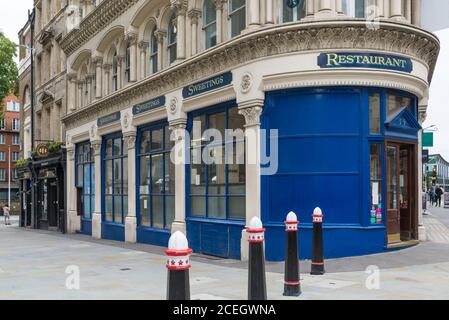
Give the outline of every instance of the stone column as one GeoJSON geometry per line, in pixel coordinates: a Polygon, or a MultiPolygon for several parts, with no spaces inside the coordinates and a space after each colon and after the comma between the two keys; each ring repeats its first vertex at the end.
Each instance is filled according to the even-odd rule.
{"type": "MultiPolygon", "coordinates": [[[[191,23],[191,50],[190,54],[193,56],[194,55],[198,52],[197,49],[198,41],[197,37],[198,33],[198,22],[199,18],[201,15],[201,11],[194,9],[189,11],[188,15],[190,19],[191,23]]],[[[218,8],[217,11],[217,43],[219,43],[218,41],[219,37],[221,42],[221,29],[219,34],[219,24],[218,20],[219,20],[221,24],[221,18],[219,19],[218,16],[218,8]]],[[[219,1],[221,4],[221,0],[219,1]]]]}
{"type": "Polygon", "coordinates": [[[137,226],[136,209],[136,170],[135,166],[136,160],[136,131],[132,131],[124,133],[124,137],[128,151],[128,214],[125,220],[125,241],[131,243],[135,243],[137,240],[137,235],[136,230],[137,226]]]}
{"type": "Polygon", "coordinates": [[[110,74],[112,65],[110,64],[104,64],[103,67],[103,89],[103,96],[107,96],[109,93],[111,89],[110,88],[110,74]]]}
{"type": "MultiPolygon", "coordinates": [[[[263,108],[264,101],[260,99],[255,99],[249,101],[243,102],[239,104],[239,113],[245,117],[245,125],[246,155],[245,159],[246,177],[246,224],[248,227],[250,220],[254,217],[261,219],[261,213],[260,192],[261,188],[260,165],[260,118],[263,108]]],[[[248,248],[248,244],[246,231],[245,228],[242,232],[241,247],[241,254],[242,260],[247,260],[248,248]]]]}
{"type": "Polygon", "coordinates": [[[309,19],[313,19],[313,17],[315,13],[315,0],[305,0],[307,1],[306,6],[306,18],[309,19]]]}
{"type": "Polygon", "coordinates": [[[158,30],[157,32],[156,30],[156,35],[158,43],[158,70],[162,70],[163,68],[163,57],[164,53],[163,49],[164,47],[164,43],[167,33],[166,31],[158,30]]]}
{"type": "Polygon", "coordinates": [[[379,18],[383,18],[385,17],[384,8],[385,7],[384,0],[376,0],[376,17],[379,18]]]}
{"type": "Polygon", "coordinates": [[[247,28],[251,30],[254,29],[260,28],[260,0],[247,0],[247,10],[248,22],[248,26],[247,28]]]}
{"type": "Polygon", "coordinates": [[[124,61],[124,57],[122,56],[117,56],[117,91],[121,89],[123,86],[123,81],[124,75],[123,77],[122,72],[123,68],[122,68],[124,61]]]}
{"type": "Polygon", "coordinates": [[[135,82],[137,79],[137,34],[133,33],[128,33],[126,37],[130,45],[130,82],[135,82]]]}
{"type": "Polygon", "coordinates": [[[76,78],[76,74],[74,73],[69,73],[67,74],[67,78],[68,102],[67,100],[69,112],[72,112],[76,110],[76,82],[75,84],[76,78]]]}
{"type": "Polygon", "coordinates": [[[82,108],[83,106],[84,101],[83,100],[83,82],[81,81],[77,81],[77,108],[82,108]]]}
{"type": "Polygon", "coordinates": [[[215,1],[216,7],[216,40],[217,44],[221,44],[219,43],[223,42],[223,0],[217,0],[215,1]]]}
{"type": "Polygon", "coordinates": [[[101,202],[102,191],[101,182],[101,150],[102,142],[100,138],[99,140],[95,140],[91,141],[91,143],[94,153],[94,161],[96,173],[95,176],[95,209],[93,213],[92,220],[92,237],[95,239],[101,239],[102,235],[101,228],[102,223],[101,202]]]}
{"type": "Polygon", "coordinates": [[[77,213],[77,201],[75,183],[75,150],[74,146],[68,146],[67,149],[67,182],[67,190],[68,210],[67,223],[66,227],[68,233],[74,233],[81,228],[81,220],[77,213]]]}
{"type": "Polygon", "coordinates": [[[412,10],[411,15],[412,13],[411,19],[411,23],[419,27],[421,27],[421,14],[422,0],[412,0],[411,9],[412,10]]]}
{"type": "Polygon", "coordinates": [[[336,12],[338,15],[342,15],[344,14],[343,9],[343,5],[342,0],[336,0],[336,12]]]}
{"type": "Polygon", "coordinates": [[[319,2],[318,13],[323,14],[330,14],[332,10],[332,6],[331,1],[333,0],[319,0],[319,2]]]}
{"type": "Polygon", "coordinates": [[[177,58],[176,60],[184,60],[186,56],[185,43],[186,45],[186,20],[187,4],[183,1],[177,1],[175,5],[177,17],[177,58]]]}
{"type": "Polygon", "coordinates": [[[178,119],[170,122],[170,130],[172,133],[172,137],[176,137],[175,146],[175,152],[171,158],[172,160],[176,160],[175,165],[175,216],[174,221],[172,224],[172,233],[180,231],[186,234],[186,225],[185,221],[186,205],[186,186],[185,181],[186,177],[185,174],[185,160],[188,155],[186,155],[186,126],[187,122],[186,119],[178,119]]]}
{"type": "Polygon", "coordinates": [[[93,60],[94,65],[95,63],[96,73],[96,91],[94,94],[96,99],[98,99],[102,97],[102,79],[102,65],[103,59],[100,57],[95,57],[93,60]]]}
{"type": "Polygon", "coordinates": [[[390,18],[400,21],[404,22],[405,20],[404,14],[402,9],[403,7],[402,0],[390,0],[390,18]]]}
{"type": "Polygon", "coordinates": [[[147,66],[147,58],[146,53],[148,46],[149,48],[149,43],[144,41],[140,41],[138,47],[139,45],[140,55],[140,62],[139,71],[138,76],[139,74],[139,80],[141,80],[145,78],[146,76],[146,71],[148,67],[147,66]]]}
{"type": "Polygon", "coordinates": [[[265,20],[265,24],[268,25],[273,25],[274,23],[274,18],[273,14],[274,10],[274,0],[265,0],[265,14],[266,12],[265,20]]]}

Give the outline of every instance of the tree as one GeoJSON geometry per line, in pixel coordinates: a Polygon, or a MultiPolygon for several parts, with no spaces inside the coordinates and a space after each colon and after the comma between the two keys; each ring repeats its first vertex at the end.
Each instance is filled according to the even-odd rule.
{"type": "Polygon", "coordinates": [[[17,56],[16,51],[16,45],[12,41],[5,37],[1,31],[0,34],[0,102],[3,112],[3,106],[4,98],[9,95],[12,91],[16,91],[18,88],[18,69],[14,59],[17,56]]]}

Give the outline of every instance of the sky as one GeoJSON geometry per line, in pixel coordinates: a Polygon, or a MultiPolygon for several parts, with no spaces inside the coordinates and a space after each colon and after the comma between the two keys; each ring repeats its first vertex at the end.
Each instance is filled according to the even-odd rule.
{"type": "MultiPolygon", "coordinates": [[[[449,161],[449,70],[449,29],[436,32],[441,42],[441,50],[437,65],[431,85],[430,92],[430,96],[427,120],[424,124],[424,128],[435,124],[439,130],[434,133],[434,148],[429,149],[431,153],[441,153],[445,159],[449,161]]],[[[16,43],[18,43],[18,32],[23,27],[27,20],[27,10],[32,8],[33,4],[33,0],[21,0],[7,1],[3,0],[0,6],[0,29],[5,35],[16,43]]]]}

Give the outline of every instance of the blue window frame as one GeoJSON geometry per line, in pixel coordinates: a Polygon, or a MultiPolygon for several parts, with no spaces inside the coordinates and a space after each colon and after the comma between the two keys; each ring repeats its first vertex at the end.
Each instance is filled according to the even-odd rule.
{"type": "Polygon", "coordinates": [[[105,136],[103,139],[102,152],[102,166],[103,172],[102,176],[103,190],[103,221],[108,223],[123,224],[128,213],[128,166],[127,149],[124,148],[124,141],[121,133],[105,136]]]}
{"type": "Polygon", "coordinates": [[[233,219],[238,220],[245,219],[246,192],[245,151],[245,139],[224,134],[226,129],[239,129],[244,132],[245,119],[242,115],[238,114],[238,110],[234,103],[190,114],[189,124],[190,132],[190,164],[188,176],[189,189],[188,204],[190,217],[196,218],[225,219],[233,219]],[[208,129],[214,129],[221,133],[222,139],[209,138],[202,134],[208,129]]]}
{"type": "Polygon", "coordinates": [[[92,148],[89,142],[85,142],[76,145],[76,164],[75,168],[76,172],[75,174],[76,178],[75,184],[77,188],[82,188],[82,199],[83,219],[91,219],[93,213],[95,209],[95,167],[92,148]]]}
{"type": "Polygon", "coordinates": [[[139,168],[137,179],[138,190],[137,191],[137,196],[139,203],[139,226],[160,229],[170,230],[175,214],[175,167],[170,158],[170,154],[173,144],[170,140],[170,132],[166,123],[157,124],[140,128],[138,133],[137,168],[139,168]]]}

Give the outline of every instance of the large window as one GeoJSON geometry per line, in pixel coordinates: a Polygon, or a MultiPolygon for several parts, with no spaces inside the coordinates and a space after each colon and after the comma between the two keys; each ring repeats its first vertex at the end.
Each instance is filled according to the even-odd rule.
{"type": "Polygon", "coordinates": [[[150,41],[150,74],[155,74],[158,70],[158,42],[157,37],[155,33],[157,29],[154,29],[151,34],[150,41]]]}
{"type": "Polygon", "coordinates": [[[246,1],[244,0],[229,0],[229,15],[231,22],[231,37],[233,37],[239,35],[244,28],[245,30],[246,24],[246,1]]]}
{"type": "Polygon", "coordinates": [[[170,140],[170,132],[167,125],[160,125],[142,129],[139,132],[139,139],[140,145],[138,158],[140,166],[139,187],[140,211],[140,226],[170,230],[175,214],[175,167],[170,158],[170,152],[173,145],[170,140]]]}
{"type": "Polygon", "coordinates": [[[205,38],[205,48],[207,49],[211,47],[216,45],[217,28],[216,23],[216,9],[215,0],[204,0],[203,17],[203,27],[205,38]]]}
{"type": "Polygon", "coordinates": [[[117,91],[118,87],[118,58],[116,53],[114,53],[112,61],[112,92],[113,92],[117,91]]]}
{"type": "Polygon", "coordinates": [[[288,5],[289,1],[283,0],[281,0],[280,10],[281,9],[282,10],[281,14],[282,20],[282,22],[288,22],[297,21],[305,17],[306,15],[306,1],[299,1],[299,3],[296,7],[292,8],[288,5]]]}
{"type": "Polygon", "coordinates": [[[111,222],[119,224],[123,224],[128,213],[128,166],[127,151],[124,147],[124,142],[121,134],[117,134],[104,139],[103,153],[104,183],[104,218],[106,222],[111,222]]]}
{"type": "Polygon", "coordinates": [[[128,41],[127,45],[125,59],[125,78],[127,82],[130,82],[131,78],[130,79],[131,65],[131,57],[130,48],[130,44],[128,41]]]}
{"type": "Polygon", "coordinates": [[[411,114],[415,114],[413,101],[411,98],[398,95],[391,94],[387,94],[386,101],[387,99],[387,118],[388,118],[401,110],[405,107],[406,107],[413,113],[411,114]]]}
{"type": "Polygon", "coordinates": [[[12,130],[15,131],[20,131],[20,120],[18,119],[13,119],[12,122],[12,130]]]}
{"type": "Polygon", "coordinates": [[[168,37],[168,50],[169,62],[170,64],[174,62],[177,58],[177,23],[176,16],[174,13],[169,20],[168,37]]]}
{"type": "Polygon", "coordinates": [[[350,17],[359,18],[365,18],[366,6],[366,0],[342,0],[343,12],[346,15],[350,17]]]}
{"type": "Polygon", "coordinates": [[[95,209],[95,167],[92,148],[89,142],[85,143],[79,144],[76,147],[76,185],[78,188],[82,188],[82,201],[83,217],[90,220],[95,209]]]}
{"type": "Polygon", "coordinates": [[[232,107],[209,113],[204,113],[193,117],[192,122],[190,151],[191,155],[190,176],[190,215],[194,217],[201,217],[221,219],[245,219],[245,190],[246,176],[244,160],[245,154],[245,145],[243,131],[245,120],[238,112],[237,107],[232,107]],[[204,134],[206,129],[214,129],[215,133],[220,133],[221,137],[212,137],[204,134]],[[225,129],[232,129],[235,135],[225,129]],[[236,130],[240,129],[240,136],[236,130]]]}

